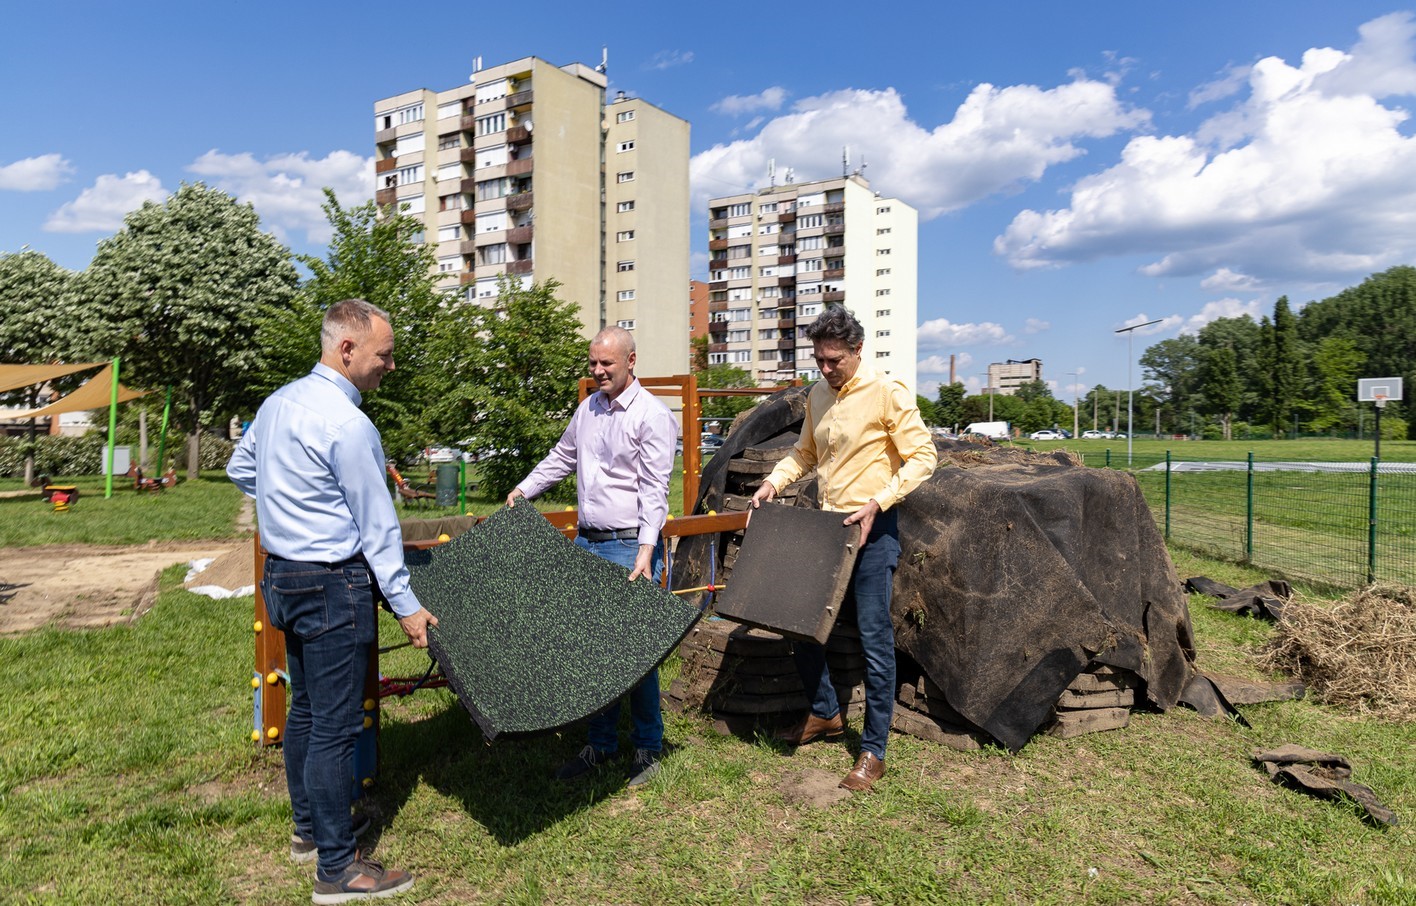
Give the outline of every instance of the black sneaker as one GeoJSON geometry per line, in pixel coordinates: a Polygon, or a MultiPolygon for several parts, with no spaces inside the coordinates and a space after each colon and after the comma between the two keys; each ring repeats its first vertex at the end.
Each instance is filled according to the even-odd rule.
{"type": "Polygon", "coordinates": [[[559,768],[555,775],[556,779],[564,781],[580,777],[602,766],[611,760],[614,756],[614,752],[608,753],[602,752],[587,744],[582,749],[575,758],[568,761],[559,768]]]}
{"type": "Polygon", "coordinates": [[[359,900],[392,896],[409,890],[414,884],[414,876],[402,871],[386,869],[379,863],[371,859],[363,858],[356,851],[356,857],[337,879],[327,881],[321,880],[316,876],[311,901],[322,906],[359,900]]]}
{"type": "Polygon", "coordinates": [[[633,788],[648,784],[660,771],[659,752],[645,749],[636,749],[628,770],[629,779],[628,787],[633,788]]]}
{"type": "MultiPolygon", "coordinates": [[[[292,833],[290,855],[292,861],[303,864],[316,860],[318,856],[318,851],[313,839],[302,838],[297,833],[292,833]]],[[[353,836],[357,839],[369,830],[371,823],[369,818],[366,814],[356,811],[351,816],[353,836]]]]}

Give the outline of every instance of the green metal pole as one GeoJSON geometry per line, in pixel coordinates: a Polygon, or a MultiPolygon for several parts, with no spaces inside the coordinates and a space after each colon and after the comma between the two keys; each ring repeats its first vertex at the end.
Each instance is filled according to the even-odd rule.
{"type": "Polygon", "coordinates": [[[1378,481],[1378,468],[1379,458],[1374,456],[1370,462],[1369,494],[1368,560],[1366,581],[1369,586],[1375,582],[1377,520],[1378,505],[1377,501],[1378,481]]]}
{"type": "Polygon", "coordinates": [[[459,514],[465,516],[466,514],[466,462],[461,457],[459,452],[459,514]]]}
{"type": "Polygon", "coordinates": [[[1253,477],[1254,453],[1250,451],[1247,457],[1246,504],[1245,562],[1252,563],[1253,557],[1253,516],[1254,512],[1253,499],[1253,477]]]}
{"type": "Polygon", "coordinates": [[[165,471],[165,449],[172,399],[173,387],[169,385],[167,390],[161,430],[158,461],[155,465],[155,470],[160,480],[165,471]]]}
{"type": "Polygon", "coordinates": [[[1105,452],[1105,467],[1110,469],[1111,465],[1111,450],[1108,448],[1105,452]]]}
{"type": "Polygon", "coordinates": [[[116,410],[118,399],[118,393],[120,362],[120,357],[114,357],[112,366],[108,439],[106,455],[107,465],[105,487],[105,500],[112,497],[116,434],[116,410]]]}
{"type": "Polygon", "coordinates": [[[1166,455],[1165,490],[1165,537],[1168,541],[1171,536],[1171,466],[1172,462],[1171,451],[1167,450],[1166,455]]]}

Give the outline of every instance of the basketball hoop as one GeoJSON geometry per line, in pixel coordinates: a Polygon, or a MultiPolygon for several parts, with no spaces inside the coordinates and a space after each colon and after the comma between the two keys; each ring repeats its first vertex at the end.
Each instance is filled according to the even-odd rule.
{"type": "Polygon", "coordinates": [[[1373,400],[1377,409],[1381,409],[1384,408],[1387,400],[1386,394],[1377,393],[1373,395],[1373,400]]]}

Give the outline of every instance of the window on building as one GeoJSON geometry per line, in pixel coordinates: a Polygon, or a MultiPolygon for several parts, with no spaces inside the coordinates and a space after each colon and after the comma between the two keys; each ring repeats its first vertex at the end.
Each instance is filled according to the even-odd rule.
{"type": "Polygon", "coordinates": [[[799,259],[797,266],[798,272],[810,272],[823,270],[824,260],[820,258],[799,259]]]}
{"type": "Polygon", "coordinates": [[[803,304],[798,306],[798,317],[810,317],[819,315],[821,308],[820,303],[813,303],[809,304],[803,304]]]}
{"type": "Polygon", "coordinates": [[[709,353],[709,364],[727,364],[727,353],[709,353]]]}
{"type": "Polygon", "coordinates": [[[416,215],[424,212],[426,203],[424,195],[420,194],[415,196],[399,199],[400,211],[406,215],[416,215]]]}
{"type": "MultiPolygon", "coordinates": [[[[622,290],[617,293],[617,301],[623,302],[628,301],[633,301],[636,297],[636,291],[632,289],[628,290],[622,290]]],[[[624,326],[622,323],[620,326],[624,326]]]]}
{"type": "Polygon", "coordinates": [[[635,175],[634,171],[622,171],[617,173],[617,183],[626,183],[635,180],[635,175]]]}
{"type": "Polygon", "coordinates": [[[439,211],[458,210],[464,208],[464,196],[459,193],[441,196],[439,197],[439,211]]]}
{"type": "Polygon", "coordinates": [[[769,203],[764,203],[759,206],[759,213],[765,214],[768,213],[775,213],[778,209],[778,203],[774,202],[769,203]]]}
{"type": "Polygon", "coordinates": [[[877,255],[888,255],[891,253],[891,249],[887,248],[877,249],[876,252],[877,255]]]}
{"type": "Polygon", "coordinates": [[[812,214],[799,216],[796,224],[797,231],[821,227],[824,222],[824,217],[820,214],[812,214]]]}
{"type": "Polygon", "coordinates": [[[501,231],[507,229],[507,216],[505,211],[494,211],[489,213],[477,215],[475,226],[476,232],[483,233],[501,231]]]}
{"type": "Polygon", "coordinates": [[[476,118],[475,123],[475,131],[478,136],[493,134],[506,131],[506,116],[505,111],[476,118]]]}
{"type": "Polygon", "coordinates": [[[891,289],[887,288],[879,289],[875,292],[877,297],[887,296],[891,295],[891,289]]]}
{"type": "Polygon", "coordinates": [[[892,233],[892,228],[888,227],[884,227],[882,228],[877,228],[877,235],[886,235],[892,233]]]}
{"type": "Polygon", "coordinates": [[[408,123],[420,121],[425,118],[424,111],[424,106],[421,102],[400,108],[394,112],[394,117],[395,123],[400,125],[408,123]]]}
{"type": "Polygon", "coordinates": [[[617,272],[627,272],[635,270],[635,260],[622,260],[617,263],[617,272]]]}
{"type": "Polygon", "coordinates": [[[751,216],[751,202],[729,205],[727,209],[727,217],[733,217],[751,216]]]}
{"type": "Polygon", "coordinates": [[[631,121],[635,119],[635,110],[626,110],[618,113],[615,120],[620,123],[631,121]]]}
{"type": "Polygon", "coordinates": [[[731,309],[726,313],[729,317],[726,319],[734,322],[743,321],[751,321],[751,310],[747,308],[740,308],[738,309],[731,309]]]}
{"type": "Polygon", "coordinates": [[[726,251],[726,257],[729,259],[744,259],[750,257],[751,247],[748,245],[739,245],[737,246],[730,246],[726,251]]]}
{"type": "Polygon", "coordinates": [[[634,240],[635,236],[635,230],[617,231],[616,237],[616,241],[621,242],[634,240]]]}
{"type": "Polygon", "coordinates": [[[746,329],[737,329],[727,331],[726,336],[726,342],[733,343],[747,342],[749,339],[750,331],[746,329]]]}
{"type": "Polygon", "coordinates": [[[438,168],[436,175],[439,182],[452,181],[459,181],[462,177],[462,166],[460,163],[444,164],[438,168]]]}
{"type": "Polygon", "coordinates": [[[461,238],[461,226],[456,224],[439,227],[437,237],[439,242],[456,241],[461,238]]]}
{"type": "Polygon", "coordinates": [[[876,317],[887,317],[891,315],[891,309],[885,308],[887,309],[880,309],[876,310],[876,317]]]}
{"type": "Polygon", "coordinates": [[[876,276],[887,276],[891,274],[891,268],[880,268],[876,270],[876,276]]]}
{"type": "Polygon", "coordinates": [[[758,330],[758,338],[761,340],[775,340],[779,338],[781,332],[776,328],[766,328],[758,330]]]}
{"type": "Polygon", "coordinates": [[[506,243],[496,243],[478,248],[477,253],[478,263],[482,265],[493,265],[506,263],[507,247],[506,243]]]}
{"type": "Polygon", "coordinates": [[[636,144],[635,140],[630,140],[628,141],[623,141],[618,143],[616,151],[620,153],[634,150],[636,144]]]}
{"type": "Polygon", "coordinates": [[[882,330],[877,330],[875,334],[877,338],[885,337],[889,337],[891,334],[891,330],[887,329],[880,329],[882,330]]]}
{"type": "Polygon", "coordinates": [[[762,299],[772,299],[779,298],[781,294],[781,288],[777,286],[763,287],[759,294],[762,299]]]}
{"type": "Polygon", "coordinates": [[[617,321],[617,326],[626,330],[634,330],[636,326],[636,322],[635,319],[625,319],[617,321]]]}
{"type": "Polygon", "coordinates": [[[751,361],[751,350],[743,350],[741,351],[733,351],[728,353],[728,361],[732,363],[747,363],[751,361]]]}
{"type": "Polygon", "coordinates": [[[508,194],[509,182],[507,178],[503,177],[476,182],[476,200],[490,200],[504,197],[508,194]]]}
{"type": "Polygon", "coordinates": [[[876,209],[876,214],[888,214],[891,210],[891,206],[881,206],[876,209]]]}
{"type": "Polygon", "coordinates": [[[731,280],[744,279],[749,279],[751,276],[751,267],[732,267],[727,270],[727,278],[731,280]]]}
{"type": "Polygon", "coordinates": [[[475,102],[480,104],[504,98],[508,92],[508,79],[502,78],[480,84],[476,87],[475,102]]]}
{"type": "Polygon", "coordinates": [[[437,262],[437,268],[439,273],[444,273],[455,272],[461,270],[463,262],[461,256],[440,257],[437,262]]]}
{"type": "Polygon", "coordinates": [[[492,146],[477,149],[475,157],[475,167],[479,169],[496,166],[503,166],[508,162],[509,158],[508,148],[504,143],[492,146]]]}
{"type": "Polygon", "coordinates": [[[630,200],[628,201],[622,201],[617,203],[617,212],[623,213],[624,212],[629,212],[635,210],[635,200],[630,200]]]}
{"type": "Polygon", "coordinates": [[[396,142],[393,157],[403,157],[410,154],[421,153],[425,150],[425,136],[422,132],[399,137],[396,142]]]}
{"type": "Polygon", "coordinates": [[[458,134],[454,133],[455,134],[440,136],[438,146],[439,151],[460,148],[460,138],[458,134]]]}
{"type": "Polygon", "coordinates": [[[874,354],[876,358],[886,358],[890,357],[891,353],[887,349],[882,351],[878,351],[874,354]]]}
{"type": "Polygon", "coordinates": [[[797,240],[796,247],[799,251],[808,251],[821,249],[825,247],[825,237],[821,236],[813,236],[809,237],[802,237],[797,240]]]}

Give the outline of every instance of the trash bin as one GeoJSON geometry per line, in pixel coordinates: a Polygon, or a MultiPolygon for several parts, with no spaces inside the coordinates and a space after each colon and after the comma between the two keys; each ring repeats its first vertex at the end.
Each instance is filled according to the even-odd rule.
{"type": "Polygon", "coordinates": [[[435,501],[436,505],[449,507],[457,505],[459,488],[459,465],[455,463],[441,463],[436,466],[436,478],[435,501]]]}

